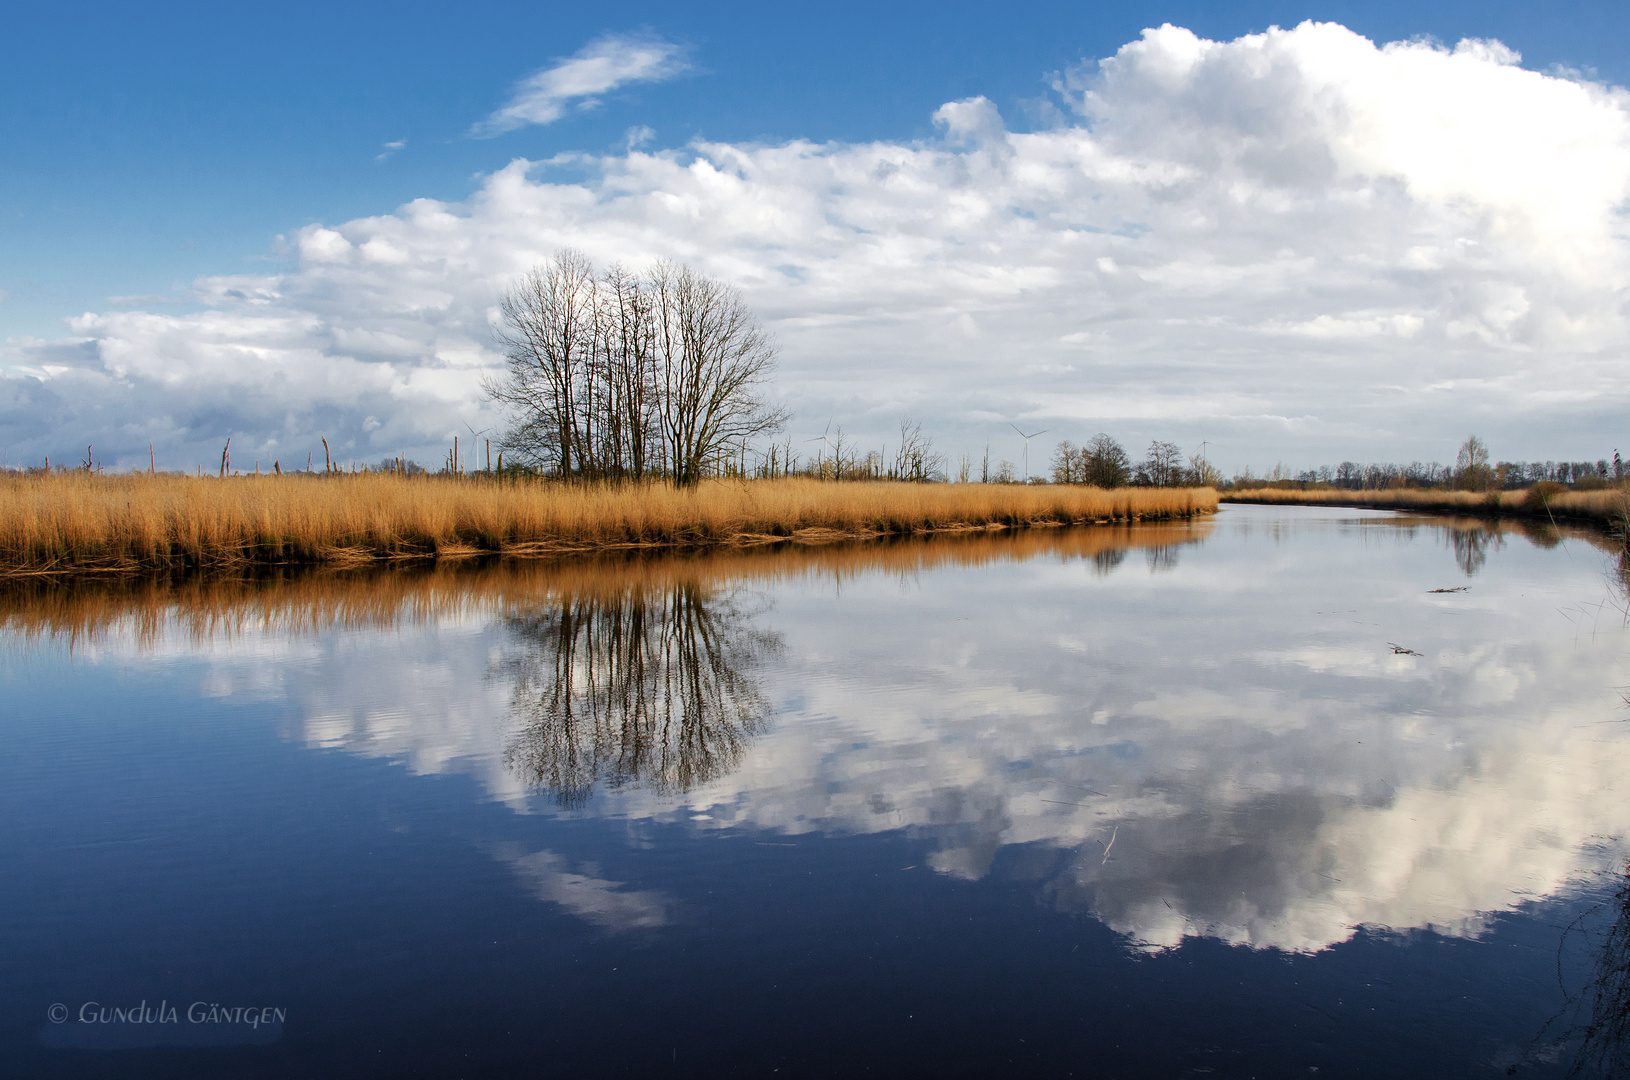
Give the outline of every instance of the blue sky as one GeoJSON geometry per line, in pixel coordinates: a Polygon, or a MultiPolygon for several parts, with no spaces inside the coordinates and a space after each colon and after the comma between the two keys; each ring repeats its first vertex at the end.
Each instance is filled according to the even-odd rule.
{"type": "MultiPolygon", "coordinates": [[[[90,312],[195,313],[211,305],[193,283],[215,275],[278,275],[298,266],[298,230],[384,215],[415,199],[466,201],[512,159],[584,153],[590,159],[548,171],[554,180],[595,173],[627,149],[630,129],[646,129],[640,151],[683,151],[697,140],[748,148],[789,142],[927,146],[950,130],[935,112],[949,102],[986,98],[1013,134],[1057,127],[1061,100],[1046,78],[1115,53],[1147,28],[1171,23],[1218,43],[1309,19],[1335,22],[1372,41],[1498,39],[1531,71],[1574,70],[1598,85],[1630,83],[1630,16],[1625,5],[1439,4],[973,4],[617,5],[283,5],[236,11],[217,4],[12,8],[0,46],[0,302],[1,372],[46,363],[17,344],[85,339],[63,321],[90,312]],[[596,95],[592,109],[573,98],[560,120],[474,137],[471,129],[507,101],[519,81],[610,34],[664,42],[684,70],[659,81],[633,81],[596,95]]],[[[1287,426],[1279,438],[1239,439],[1248,410],[1221,415],[1214,429],[1239,448],[1235,467],[1281,457],[1306,464],[1339,456],[1416,457],[1427,451],[1412,444],[1387,453],[1389,433],[1372,422],[1341,422],[1320,406],[1321,436],[1287,426]]],[[[906,392],[896,404],[939,419],[947,446],[986,437],[996,420],[977,414],[978,379],[963,369],[964,401],[906,392]]],[[[1543,428],[1476,402],[1467,411],[1511,432],[1512,455],[1546,453],[1543,428]]],[[[38,421],[0,420],[0,443],[17,459],[66,438],[38,421]]],[[[423,450],[448,419],[403,426],[396,446],[354,438],[359,456],[423,450]]],[[[1141,410],[1124,406],[1095,416],[1054,416],[1078,438],[1141,410]]],[[[203,412],[169,425],[180,454],[213,422],[203,412]]],[[[846,402],[794,378],[789,382],[824,419],[846,402]]],[[[1614,403],[1596,400],[1589,438],[1611,441],[1614,403]]],[[[140,440],[110,399],[95,422],[123,430],[131,453],[140,440]]],[[[1134,443],[1160,427],[1158,409],[1146,408],[1124,437],[1134,443]]],[[[1041,389],[1036,400],[994,410],[1050,420],[1041,389]]],[[[291,404],[351,424],[332,403],[291,404]]],[[[787,352],[791,312],[771,302],[787,352]]],[[[886,429],[880,417],[855,416],[858,430],[886,429]]],[[[252,431],[253,423],[224,415],[216,426],[252,431]]]]}
{"type": "Polygon", "coordinates": [[[943,102],[979,95],[992,99],[1015,128],[1026,124],[1025,103],[1044,94],[1044,74],[1113,52],[1148,26],[1171,22],[1220,41],[1305,19],[1336,21],[1374,39],[1495,37],[1523,54],[1525,66],[1593,68],[1614,84],[1630,83],[1630,6],[1610,4],[987,3],[671,4],[617,4],[613,22],[599,4],[524,4],[14,5],[0,45],[0,182],[6,212],[0,333],[59,333],[63,317],[105,306],[109,296],[165,296],[197,275],[262,270],[274,237],[306,224],[375,214],[417,197],[460,199],[473,190],[473,177],[511,159],[615,147],[631,125],[651,127],[657,145],[680,146],[695,136],[731,141],[912,139],[931,135],[930,114],[943,102]],[[464,137],[473,120],[493,110],[516,80],[603,33],[644,28],[689,46],[696,71],[662,85],[624,87],[596,110],[487,141],[464,137]],[[385,144],[401,140],[408,146],[379,162],[385,144]]]}

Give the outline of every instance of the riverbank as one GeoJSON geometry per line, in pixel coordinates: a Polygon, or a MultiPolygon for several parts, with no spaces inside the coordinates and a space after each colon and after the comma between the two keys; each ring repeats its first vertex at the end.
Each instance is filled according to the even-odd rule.
{"type": "Polygon", "coordinates": [[[0,578],[0,631],[32,639],[61,636],[71,641],[97,640],[117,630],[148,644],[172,628],[195,640],[258,631],[320,632],[334,626],[373,629],[400,628],[433,618],[464,619],[525,612],[586,597],[604,600],[697,588],[711,593],[745,583],[759,589],[797,580],[823,580],[840,584],[878,573],[903,578],[950,568],[965,570],[1044,559],[1090,566],[1092,574],[1110,574],[1128,557],[1145,556],[1151,565],[1170,566],[1183,550],[1210,537],[1216,518],[1207,515],[1186,521],[930,534],[909,541],[726,546],[707,551],[705,558],[679,548],[574,553],[555,558],[378,562],[362,568],[312,566],[277,568],[256,574],[196,574],[177,580],[166,574],[104,574],[74,579],[40,574],[0,578]]]}
{"type": "Polygon", "coordinates": [[[1614,488],[1592,491],[1569,491],[1557,485],[1537,486],[1530,489],[1487,493],[1425,489],[1394,489],[1367,491],[1268,488],[1229,491],[1218,496],[1221,502],[1291,505],[1325,505],[1427,512],[1444,512],[1486,517],[1504,517],[1589,523],[1623,535],[1630,520],[1630,491],[1614,488]]]}
{"type": "Polygon", "coordinates": [[[1212,489],[1101,489],[1060,486],[822,482],[803,479],[705,482],[697,487],[568,485],[524,480],[403,477],[386,474],[201,478],[170,475],[57,473],[0,477],[0,576],[247,568],[278,565],[358,565],[387,560],[540,555],[624,548],[806,543],[895,535],[1182,519],[1215,511],[1218,497],[1212,489]]]}

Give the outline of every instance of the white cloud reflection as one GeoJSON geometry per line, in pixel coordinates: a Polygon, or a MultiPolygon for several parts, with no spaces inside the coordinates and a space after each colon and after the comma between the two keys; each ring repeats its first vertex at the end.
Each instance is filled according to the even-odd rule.
{"type": "MultiPolygon", "coordinates": [[[[1373,514],[1229,509],[1207,541],[1170,559],[1128,558],[1117,567],[1042,559],[1016,564],[775,585],[761,622],[781,635],[785,647],[759,677],[780,716],[727,774],[681,797],[632,786],[596,793],[587,811],[698,829],[843,836],[903,830],[919,838],[935,871],[970,880],[996,873],[1033,879],[1042,902],[1092,914],[1137,943],[1165,947],[1197,933],[1255,947],[1313,951],[1349,938],[1358,926],[1476,934],[1489,914],[1558,895],[1621,860],[1630,804],[1630,733],[1611,687],[1623,684],[1630,632],[1608,619],[1580,628],[1558,609],[1602,599],[1604,558],[1579,541],[1551,550],[1511,537],[1466,579],[1443,527],[1398,527],[1373,514]],[[1467,582],[1472,591],[1444,597],[1426,590],[1467,582]],[[1386,643],[1405,642],[1420,656],[1398,657],[1386,643]]],[[[382,633],[335,631],[278,668],[280,687],[267,687],[265,646],[248,637],[216,651],[204,681],[288,698],[306,743],[396,759],[421,772],[467,772],[518,811],[556,813],[548,797],[529,797],[505,766],[507,688],[490,675],[514,648],[491,610],[472,603],[444,621],[382,633]]],[[[542,854],[506,850],[501,856],[550,900],[606,925],[658,925],[661,899],[627,892],[542,854]]]]}
{"type": "Polygon", "coordinates": [[[621,883],[604,879],[587,872],[572,871],[563,856],[547,851],[529,852],[513,842],[493,846],[494,857],[507,865],[538,899],[558,905],[588,922],[615,931],[660,927],[668,923],[667,900],[659,891],[624,890],[621,883]]]}

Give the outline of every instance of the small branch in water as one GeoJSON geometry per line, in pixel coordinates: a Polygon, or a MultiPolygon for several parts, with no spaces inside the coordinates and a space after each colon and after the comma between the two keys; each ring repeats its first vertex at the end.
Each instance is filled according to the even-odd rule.
{"type": "Polygon", "coordinates": [[[1106,845],[1103,859],[1101,865],[1106,864],[1111,850],[1118,834],[1118,825],[1112,832],[1112,836],[1110,842],[1106,845]]]}
{"type": "Polygon", "coordinates": [[[1442,594],[1463,592],[1469,590],[1470,586],[1459,586],[1461,587],[1441,588],[1429,590],[1427,591],[1432,594],[1442,594]]]}

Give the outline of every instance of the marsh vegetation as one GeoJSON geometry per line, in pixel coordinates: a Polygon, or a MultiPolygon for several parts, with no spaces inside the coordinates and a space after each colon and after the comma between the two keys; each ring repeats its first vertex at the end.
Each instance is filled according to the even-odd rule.
{"type": "Polygon", "coordinates": [[[207,478],[75,472],[0,477],[0,570],[9,575],[212,568],[286,564],[360,564],[376,561],[497,555],[522,556],[623,547],[742,545],[988,529],[1007,529],[1184,518],[1216,509],[1215,491],[1180,489],[1145,490],[896,483],[832,484],[797,478],[772,481],[706,480],[691,486],[657,483],[611,485],[378,474],[207,478]]]}
{"type": "Polygon", "coordinates": [[[940,568],[972,569],[1044,558],[1087,563],[1097,577],[1111,572],[1133,551],[1172,562],[1174,552],[1211,535],[1213,517],[1151,525],[1117,524],[1095,528],[935,533],[908,541],[832,543],[789,549],[766,545],[730,546],[703,551],[663,549],[606,550],[563,557],[478,563],[471,560],[393,562],[348,568],[283,566],[252,575],[189,576],[177,582],[164,574],[105,575],[85,580],[46,575],[13,575],[0,588],[0,629],[26,640],[99,641],[113,633],[127,633],[145,645],[166,630],[178,630],[189,640],[254,633],[313,633],[339,629],[392,630],[444,618],[460,619],[495,610],[509,618],[564,604],[572,597],[612,595],[631,590],[646,595],[679,588],[707,591],[742,582],[760,586],[805,579],[845,582],[873,573],[905,578],[940,568]]]}
{"type": "Polygon", "coordinates": [[[1525,490],[1480,492],[1459,490],[1404,488],[1362,490],[1277,488],[1232,489],[1219,495],[1220,501],[1294,505],[1340,505],[1411,511],[1425,511],[1592,522],[1623,535],[1630,511],[1630,493],[1618,488],[1572,491],[1558,484],[1541,482],[1525,490]]]}

